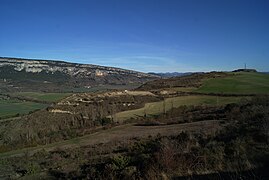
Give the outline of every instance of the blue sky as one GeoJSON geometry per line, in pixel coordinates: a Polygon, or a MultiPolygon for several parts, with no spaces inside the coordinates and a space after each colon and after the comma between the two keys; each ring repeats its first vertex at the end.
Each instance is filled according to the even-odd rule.
{"type": "Polygon", "coordinates": [[[176,71],[180,72],[195,71],[230,70],[243,67],[245,62],[251,68],[255,68],[261,71],[269,71],[269,0],[263,0],[71,0],[0,0],[0,56],[63,60],[82,63],[121,67],[146,72],[169,72],[176,71]]]}

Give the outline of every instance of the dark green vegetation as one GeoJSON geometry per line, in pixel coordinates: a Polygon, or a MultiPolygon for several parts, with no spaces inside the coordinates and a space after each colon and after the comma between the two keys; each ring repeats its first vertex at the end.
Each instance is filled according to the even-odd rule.
{"type": "Polygon", "coordinates": [[[192,177],[206,179],[210,177],[215,180],[217,177],[249,179],[265,177],[267,173],[263,170],[268,164],[268,138],[269,97],[261,94],[268,94],[268,75],[249,72],[223,73],[212,72],[168,79],[161,79],[144,84],[135,91],[119,90],[70,94],[66,97],[54,93],[50,94],[18,92],[11,92],[3,96],[3,100],[19,100],[23,103],[23,98],[33,102],[50,102],[49,107],[18,118],[15,118],[0,122],[0,170],[1,178],[12,177],[12,178],[21,177],[26,179],[43,177],[47,179],[164,179],[183,178],[187,179],[192,177]]]}

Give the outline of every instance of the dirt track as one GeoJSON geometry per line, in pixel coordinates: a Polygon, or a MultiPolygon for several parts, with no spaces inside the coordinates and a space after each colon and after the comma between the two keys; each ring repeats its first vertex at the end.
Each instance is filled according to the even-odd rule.
{"type": "Polygon", "coordinates": [[[4,157],[23,156],[26,152],[32,154],[38,151],[43,149],[47,151],[51,151],[60,148],[73,148],[91,145],[103,143],[107,143],[113,141],[123,141],[131,138],[138,137],[142,137],[155,136],[159,134],[164,135],[172,135],[177,134],[183,131],[213,133],[220,128],[219,121],[217,120],[211,120],[205,121],[190,123],[178,124],[173,125],[151,126],[135,126],[134,124],[130,124],[118,126],[107,130],[103,130],[89,135],[55,143],[47,145],[40,146],[18,150],[8,152],[0,154],[0,158],[4,157]]]}

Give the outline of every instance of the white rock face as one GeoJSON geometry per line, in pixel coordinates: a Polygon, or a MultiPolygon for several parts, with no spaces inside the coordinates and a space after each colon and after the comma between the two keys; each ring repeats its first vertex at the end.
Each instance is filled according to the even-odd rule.
{"type": "Polygon", "coordinates": [[[53,109],[48,112],[57,113],[70,114],[75,114],[69,111],[62,110],[58,109],[53,109]]]}
{"type": "Polygon", "coordinates": [[[129,75],[134,76],[139,78],[142,77],[156,77],[156,76],[144,73],[128,70],[118,68],[110,67],[99,66],[95,65],[79,64],[69,63],[60,61],[56,61],[34,60],[18,59],[6,58],[0,58],[0,67],[7,66],[13,66],[15,71],[21,71],[25,70],[26,72],[35,73],[39,73],[43,71],[54,74],[58,71],[67,74],[71,76],[87,77],[89,76],[102,77],[115,74],[124,75],[129,75]]]}
{"type": "Polygon", "coordinates": [[[14,70],[19,71],[25,70],[27,72],[38,73],[44,70],[49,70],[47,71],[54,70],[50,68],[45,61],[31,61],[19,60],[13,61],[15,60],[6,59],[1,60],[5,62],[1,62],[0,60],[0,66],[14,66],[14,70]]]}
{"type": "Polygon", "coordinates": [[[14,68],[15,70],[20,71],[25,70],[27,72],[38,73],[42,71],[42,70],[49,69],[49,66],[47,65],[41,64],[38,62],[32,63],[28,63],[28,62],[26,63],[18,63],[14,68]]]}

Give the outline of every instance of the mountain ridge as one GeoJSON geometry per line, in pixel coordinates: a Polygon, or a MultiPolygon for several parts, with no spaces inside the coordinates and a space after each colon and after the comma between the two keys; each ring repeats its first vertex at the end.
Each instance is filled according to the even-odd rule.
{"type": "Polygon", "coordinates": [[[0,91],[4,86],[4,91],[8,91],[12,88],[12,91],[43,91],[40,87],[45,85],[47,86],[46,91],[60,91],[67,88],[86,88],[103,85],[117,85],[140,84],[160,77],[158,76],[136,71],[119,68],[111,67],[89,64],[84,64],[74,63],[62,61],[48,60],[34,59],[14,58],[8,57],[0,57],[0,91]]]}
{"type": "Polygon", "coordinates": [[[123,68],[110,66],[96,65],[96,64],[78,63],[70,62],[62,60],[44,59],[39,59],[21,58],[5,57],[1,57],[0,55],[0,63],[2,63],[1,61],[5,60],[9,61],[26,62],[31,62],[48,63],[52,63],[52,64],[56,63],[61,64],[59,63],[65,64],[78,66],[85,67],[89,67],[106,68],[112,68],[114,69],[126,71],[138,73],[145,74],[151,76],[158,77],[160,76],[149,73],[146,73],[134,70],[131,70],[123,68]]]}

